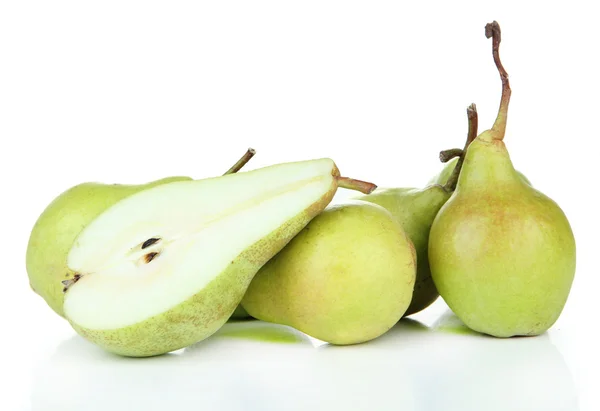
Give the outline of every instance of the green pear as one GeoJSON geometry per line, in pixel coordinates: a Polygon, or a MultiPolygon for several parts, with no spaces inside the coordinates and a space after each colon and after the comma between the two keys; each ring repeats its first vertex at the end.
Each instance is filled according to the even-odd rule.
{"type": "MultiPolygon", "coordinates": [[[[428,185],[438,184],[445,185],[452,174],[453,170],[454,170],[459,159],[458,158],[454,158],[447,162],[440,172],[428,182],[428,185]]],[[[526,184],[531,185],[530,181],[525,175],[518,171],[517,172],[518,177],[526,184]]]]}
{"type": "Polygon", "coordinates": [[[428,259],[428,245],[430,229],[434,219],[440,209],[450,197],[451,192],[441,185],[432,185],[423,189],[413,188],[379,188],[369,195],[358,197],[358,199],[380,205],[389,211],[400,224],[414,245],[417,257],[417,270],[413,296],[404,316],[408,316],[424,309],[430,305],[438,298],[439,294],[432,279],[428,259]]]}
{"type": "MultiPolygon", "coordinates": [[[[60,195],[42,212],[34,226],[30,235],[26,256],[26,267],[31,288],[46,301],[49,306],[58,314],[64,317],[63,304],[64,298],[63,285],[60,281],[71,281],[74,277],[75,273],[67,267],[66,258],[76,238],[84,228],[104,211],[121,200],[138,192],[172,182],[193,180],[189,177],[169,177],[145,184],[135,185],[88,183],[84,183],[71,188],[60,195]]],[[[249,149],[225,174],[235,173],[240,170],[255,153],[254,149],[249,149]]]]}
{"type": "Polygon", "coordinates": [[[507,74],[499,60],[500,29],[497,22],[486,25],[486,37],[493,37],[493,56],[502,80],[502,96],[498,115],[492,128],[481,133],[468,147],[456,190],[435,218],[430,234],[429,260],[435,285],[448,305],[467,326],[476,331],[498,337],[539,335],[551,327],[559,317],[567,300],[574,277],[576,264],[576,249],[574,236],[567,218],[562,210],[553,200],[524,182],[514,168],[504,142],[508,107],[511,92],[507,74]]]}
{"type": "Polygon", "coordinates": [[[335,163],[329,159],[314,160],[276,165],[247,172],[194,181],[179,181],[160,185],[135,193],[115,203],[93,220],[79,233],[67,255],[67,267],[76,275],[65,284],[64,313],[69,322],[80,335],[110,352],[125,356],[143,357],[164,354],[190,345],[211,336],[231,317],[255,273],[328,205],[339,187],[355,188],[367,192],[374,190],[374,185],[341,177],[335,163]]]}
{"type": "Polygon", "coordinates": [[[413,245],[400,225],[387,210],[378,205],[360,201],[352,201],[330,207],[310,222],[289,244],[260,270],[251,283],[242,301],[242,305],[250,315],[261,320],[291,326],[315,338],[337,345],[355,344],[374,339],[388,331],[403,315],[410,303],[416,275],[416,256],[413,245]]]}

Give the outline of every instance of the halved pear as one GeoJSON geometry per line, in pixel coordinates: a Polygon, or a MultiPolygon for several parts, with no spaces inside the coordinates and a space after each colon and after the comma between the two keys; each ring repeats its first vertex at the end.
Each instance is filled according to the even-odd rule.
{"type": "MultiPolygon", "coordinates": [[[[63,306],[64,296],[62,280],[72,280],[76,274],[67,267],[67,255],[74,243],[76,238],[87,225],[107,209],[121,200],[134,194],[153,187],[177,181],[191,181],[192,177],[177,176],[137,185],[91,183],[82,183],[65,191],[50,203],[38,218],[31,232],[26,253],[26,268],[31,288],[58,314],[64,317],[63,306]]],[[[239,171],[252,157],[255,153],[254,149],[250,149],[224,174],[230,174],[239,171]]]]}
{"type": "Polygon", "coordinates": [[[78,275],[67,287],[64,304],[64,313],[77,332],[111,352],[128,356],[152,356],[183,348],[210,336],[224,324],[234,311],[255,273],[330,202],[339,185],[372,191],[375,187],[341,177],[333,161],[329,158],[271,166],[249,172],[202,180],[175,182],[151,188],[128,197],[109,208],[84,229],[77,238],[68,255],[67,264],[78,275]]]}

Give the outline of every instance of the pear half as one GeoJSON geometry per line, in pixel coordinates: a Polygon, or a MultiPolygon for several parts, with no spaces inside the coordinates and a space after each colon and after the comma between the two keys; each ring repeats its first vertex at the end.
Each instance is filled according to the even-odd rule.
{"type": "Polygon", "coordinates": [[[65,315],[77,332],[109,351],[126,356],[152,356],[183,348],[210,336],[232,315],[255,273],[330,202],[338,186],[345,185],[332,159],[321,159],[272,166],[252,171],[203,180],[175,182],[148,189],[125,198],[108,209],[86,227],[77,238],[68,255],[67,265],[77,275],[67,287],[64,304],[65,315]]]}
{"type": "MultiPolygon", "coordinates": [[[[38,218],[31,232],[26,253],[26,265],[30,286],[58,315],[64,317],[63,307],[64,299],[63,286],[60,281],[75,279],[75,273],[67,267],[67,255],[77,237],[86,226],[108,208],[123,199],[134,194],[156,186],[178,181],[191,181],[192,177],[176,176],[161,179],[144,184],[134,185],[121,184],[83,183],[73,187],[64,192],[51,202],[38,218]]],[[[255,151],[251,147],[225,174],[237,173],[254,155],[255,151]]]]}

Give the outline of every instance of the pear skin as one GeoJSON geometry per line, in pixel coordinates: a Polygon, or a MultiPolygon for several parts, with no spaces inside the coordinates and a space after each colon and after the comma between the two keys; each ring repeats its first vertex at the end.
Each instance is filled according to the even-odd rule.
{"type": "Polygon", "coordinates": [[[329,207],[306,226],[287,246],[265,265],[253,279],[242,301],[242,306],[254,317],[262,320],[291,326],[313,337],[337,345],[355,344],[374,339],[388,331],[402,316],[410,304],[416,275],[416,256],[413,245],[401,226],[388,211],[378,205],[359,200],[329,207]]]}

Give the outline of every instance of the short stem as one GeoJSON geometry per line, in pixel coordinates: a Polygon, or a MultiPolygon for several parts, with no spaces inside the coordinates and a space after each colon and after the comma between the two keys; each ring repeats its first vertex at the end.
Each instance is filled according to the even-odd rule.
{"type": "Polygon", "coordinates": [[[454,148],[454,149],[445,150],[440,152],[439,157],[439,158],[442,163],[446,163],[456,157],[458,157],[462,156],[463,152],[463,150],[458,148],[454,148]]]}
{"type": "Polygon", "coordinates": [[[256,153],[255,149],[249,148],[245,154],[223,175],[233,174],[237,172],[245,166],[248,162],[256,153]]]}
{"type": "Polygon", "coordinates": [[[498,114],[492,129],[497,134],[497,138],[501,140],[504,136],[506,127],[507,115],[511,92],[508,75],[502,64],[499,55],[499,47],[501,40],[501,30],[499,25],[495,20],[485,26],[485,34],[487,38],[492,38],[492,49],[494,62],[500,75],[502,83],[502,95],[498,114]]]}
{"type": "Polygon", "coordinates": [[[336,178],[338,186],[344,188],[358,191],[365,194],[369,194],[373,192],[377,187],[376,185],[371,183],[346,177],[342,177],[338,176],[336,178]]]}
{"type": "Polygon", "coordinates": [[[451,175],[444,186],[444,189],[449,192],[453,192],[456,188],[467,150],[472,141],[477,137],[478,125],[478,116],[475,103],[473,103],[467,108],[468,124],[468,132],[465,146],[451,175]]]}

